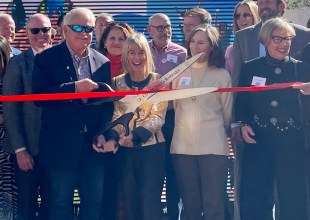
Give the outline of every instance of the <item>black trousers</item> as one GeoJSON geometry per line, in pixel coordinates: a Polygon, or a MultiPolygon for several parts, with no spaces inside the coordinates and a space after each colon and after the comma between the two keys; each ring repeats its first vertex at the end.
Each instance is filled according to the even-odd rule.
{"type": "Polygon", "coordinates": [[[120,177],[121,188],[123,196],[125,212],[125,220],[162,220],[162,211],[161,196],[163,183],[164,173],[165,149],[165,143],[155,144],[155,145],[138,148],[132,148],[120,147],[116,155],[116,160],[118,164],[118,170],[120,177]]]}
{"type": "Polygon", "coordinates": [[[307,211],[309,205],[307,201],[306,160],[307,155],[305,154],[304,139],[301,130],[291,129],[282,132],[274,128],[266,128],[252,127],[255,133],[256,144],[245,144],[242,168],[240,200],[241,220],[271,220],[274,201],[273,197],[274,193],[274,181],[276,181],[278,194],[279,211],[281,220],[308,220],[307,211]]]}
{"type": "Polygon", "coordinates": [[[38,156],[33,157],[35,165],[33,170],[25,172],[19,169],[15,155],[12,156],[14,165],[15,175],[17,190],[17,220],[31,220],[36,219],[36,214],[38,211],[40,220],[44,220],[48,219],[48,210],[47,206],[49,197],[49,188],[47,178],[47,174],[46,170],[43,165],[39,163],[39,159],[38,156]],[[38,204],[38,197],[39,193],[41,197],[41,204],[39,208],[38,204]]]}

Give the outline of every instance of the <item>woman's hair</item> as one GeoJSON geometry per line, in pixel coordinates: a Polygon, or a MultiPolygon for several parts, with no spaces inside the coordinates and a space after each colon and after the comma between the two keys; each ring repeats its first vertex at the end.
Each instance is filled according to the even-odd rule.
{"type": "Polygon", "coordinates": [[[294,28],[286,21],[282,18],[276,17],[278,18],[272,18],[265,22],[260,30],[259,35],[259,41],[265,46],[269,44],[272,39],[273,32],[276,30],[283,30],[287,31],[290,35],[290,36],[295,37],[296,35],[294,28]]]}
{"type": "Polygon", "coordinates": [[[219,36],[218,30],[214,27],[213,27],[209,24],[203,24],[198,26],[190,33],[189,39],[187,43],[187,53],[189,57],[193,57],[192,56],[190,49],[190,44],[191,40],[195,34],[199,31],[205,32],[206,35],[210,43],[212,50],[209,55],[207,59],[208,63],[208,66],[214,66],[218,68],[224,68],[225,66],[225,60],[223,51],[219,36]]]}
{"type": "Polygon", "coordinates": [[[0,36],[0,79],[2,79],[9,60],[10,58],[10,53],[11,49],[8,42],[5,37],[0,36]]]}
{"type": "Polygon", "coordinates": [[[155,70],[152,54],[149,45],[149,44],[146,38],[143,34],[139,33],[134,33],[130,36],[129,36],[125,42],[123,49],[122,57],[122,65],[125,72],[131,72],[130,66],[128,60],[128,54],[131,49],[135,46],[139,46],[138,47],[145,52],[146,58],[146,73],[154,72],[154,68],[155,70]]]}
{"type": "Polygon", "coordinates": [[[112,21],[111,22],[110,21],[102,34],[99,45],[99,51],[106,55],[107,53],[108,52],[106,47],[105,46],[106,41],[110,32],[114,29],[118,29],[122,31],[124,35],[125,39],[126,40],[129,36],[133,34],[134,31],[128,24],[120,22],[112,21]]]}
{"type": "Polygon", "coordinates": [[[235,18],[234,17],[236,13],[239,6],[243,5],[247,6],[250,10],[251,13],[253,17],[254,22],[253,25],[254,25],[260,22],[261,19],[260,18],[258,14],[258,7],[256,3],[254,1],[250,0],[242,0],[244,1],[240,1],[235,7],[233,15],[233,31],[234,33],[241,29],[239,28],[235,18]]]}

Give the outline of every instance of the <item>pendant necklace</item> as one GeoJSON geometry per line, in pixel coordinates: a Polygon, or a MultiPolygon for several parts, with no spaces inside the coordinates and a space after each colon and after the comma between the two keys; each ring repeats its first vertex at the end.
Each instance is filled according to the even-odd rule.
{"type": "Polygon", "coordinates": [[[131,90],[137,90],[135,91],[139,90],[139,84],[143,82],[145,79],[146,78],[144,74],[142,80],[139,81],[139,78],[138,81],[133,81],[129,76],[130,81],[129,79],[130,83],[130,86],[131,90]]]}
{"type": "MultiPolygon", "coordinates": [[[[201,85],[205,78],[206,74],[208,70],[208,66],[207,69],[204,73],[197,87],[194,87],[194,83],[193,80],[194,82],[193,78],[192,69],[193,69],[191,66],[191,87],[194,88],[200,88],[201,85]]],[[[192,96],[191,99],[193,101],[194,101],[198,98],[196,96],[192,96]]]]}

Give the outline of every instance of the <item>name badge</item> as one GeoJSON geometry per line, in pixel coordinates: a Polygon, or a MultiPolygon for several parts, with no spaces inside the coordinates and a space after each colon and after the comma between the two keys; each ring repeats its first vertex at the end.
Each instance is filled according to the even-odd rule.
{"type": "Polygon", "coordinates": [[[262,86],[266,84],[266,78],[254,76],[253,77],[251,85],[258,86],[262,86]]]}
{"type": "Polygon", "coordinates": [[[189,84],[191,80],[191,77],[181,77],[180,82],[179,80],[179,85],[184,85],[182,86],[186,85],[190,85],[189,84]]]}
{"type": "Polygon", "coordinates": [[[170,62],[177,63],[177,61],[178,57],[172,54],[167,54],[167,60],[170,62]]]}

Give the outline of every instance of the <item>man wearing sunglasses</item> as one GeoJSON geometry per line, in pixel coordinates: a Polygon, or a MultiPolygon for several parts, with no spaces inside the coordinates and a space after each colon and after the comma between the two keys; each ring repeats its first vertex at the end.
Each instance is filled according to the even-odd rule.
{"type": "MultiPolygon", "coordinates": [[[[111,120],[113,112],[113,102],[97,105],[85,105],[91,100],[83,99],[79,100],[40,102],[36,103],[42,107],[42,123],[40,137],[40,157],[47,168],[50,179],[51,197],[49,211],[49,220],[73,220],[73,209],[72,204],[74,189],[78,187],[81,201],[78,218],[82,220],[99,220],[103,197],[104,175],[104,155],[96,152],[92,149],[93,137],[111,120]]],[[[95,17],[89,9],[83,8],[76,8],[67,13],[64,19],[64,29],[65,41],[36,56],[32,81],[33,93],[69,93],[91,92],[99,87],[97,83],[110,83],[111,77],[109,60],[97,51],[89,47],[92,40],[92,33],[95,23],[95,17]]]]}
{"type": "MultiPolygon", "coordinates": [[[[39,160],[39,144],[40,121],[41,109],[35,106],[33,102],[6,102],[2,104],[5,121],[6,131],[7,131],[4,143],[4,149],[13,154],[13,158],[15,169],[16,182],[18,190],[17,205],[17,209],[18,219],[29,220],[35,219],[37,208],[38,188],[40,185],[40,193],[42,198],[42,202],[39,215],[41,219],[47,219],[46,198],[45,181],[43,168],[39,160]]],[[[41,52],[50,47],[51,35],[51,23],[48,17],[42,14],[33,14],[28,20],[26,26],[26,33],[29,41],[30,47],[19,55],[13,56],[10,60],[5,73],[3,81],[3,95],[15,95],[28,94],[32,92],[31,85],[32,72],[34,64],[34,58],[36,54],[41,52]]]]}

